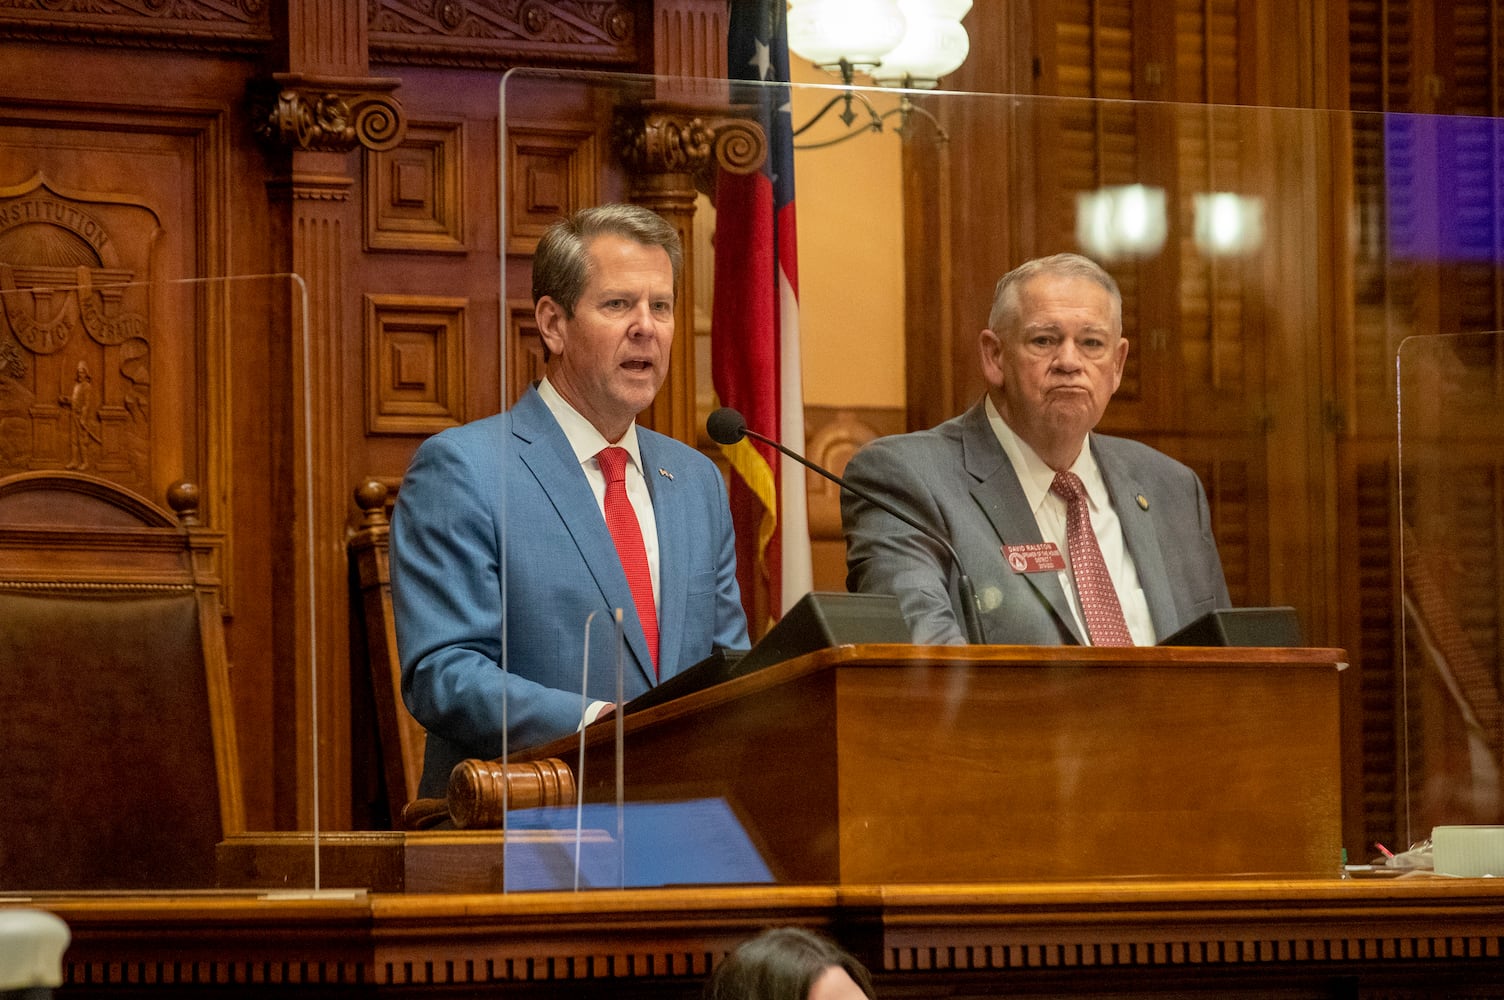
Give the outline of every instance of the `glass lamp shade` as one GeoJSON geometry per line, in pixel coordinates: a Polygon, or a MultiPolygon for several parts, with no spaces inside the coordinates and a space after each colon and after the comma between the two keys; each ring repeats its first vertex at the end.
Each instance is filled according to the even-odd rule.
{"type": "Polygon", "coordinates": [[[939,78],[961,66],[969,53],[969,37],[959,22],[971,8],[972,0],[900,0],[899,5],[907,23],[907,32],[897,47],[883,56],[880,65],[871,72],[874,81],[883,86],[902,86],[908,80],[909,85],[928,89],[937,85],[939,78]]]}
{"type": "Polygon", "coordinates": [[[833,67],[844,60],[856,67],[865,68],[875,65],[904,38],[905,22],[898,0],[793,0],[788,13],[789,49],[820,67],[833,67]]]}

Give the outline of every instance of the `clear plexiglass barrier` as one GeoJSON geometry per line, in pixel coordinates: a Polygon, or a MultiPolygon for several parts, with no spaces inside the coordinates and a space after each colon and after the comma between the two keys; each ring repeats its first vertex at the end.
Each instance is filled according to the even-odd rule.
{"type": "MultiPolygon", "coordinates": [[[[505,332],[504,397],[516,401],[544,371],[525,259],[546,226],[570,208],[632,199],[680,226],[687,252],[668,387],[692,417],[659,405],[639,420],[720,457],[705,431],[726,349],[715,293],[767,259],[733,243],[716,199],[732,178],[762,172],[797,204],[799,340],[806,408],[897,412],[888,430],[935,425],[975,406],[983,387],[976,348],[998,277],[1028,257],[1075,250],[1103,263],[1122,289],[1127,366],[1099,431],[1142,440],[1190,465],[1204,483],[1233,606],[1296,609],[1301,643],[1257,654],[1238,647],[1176,657],[1159,650],[865,647],[865,625],[841,634],[842,607],[830,599],[760,671],[722,670],[730,682],[552,738],[543,755],[580,772],[575,801],[505,811],[505,888],[527,889],[782,881],[931,881],[1136,875],[1297,874],[1337,877],[1345,848],[1354,861],[1407,836],[1418,783],[1409,637],[1401,635],[1394,359],[1401,340],[1466,329],[1469,314],[1419,307],[1493,288],[1493,236],[1460,226],[1481,196],[1454,167],[1496,127],[1478,120],[894,90],[514,70],[500,84],[505,300],[517,318],[505,332]],[[791,186],[777,135],[795,130],[791,186]]],[[[557,623],[577,637],[513,641],[505,654],[513,735],[533,724],[530,684],[561,669],[550,655],[613,640],[601,623],[557,623]]],[[[629,653],[614,676],[595,655],[574,704],[641,698],[661,686],[629,653]]],[[[536,600],[535,557],[508,560],[507,601],[536,600]]],[[[1494,535],[1486,610],[1477,635],[1497,635],[1499,550],[1494,535]]],[[[1480,481],[1473,512],[1499,518],[1497,480],[1480,481]]],[[[533,545],[538,522],[512,516],[507,546],[533,545]]],[[[537,502],[532,480],[501,484],[508,505],[537,502]]],[[[509,759],[534,762],[541,748],[512,738],[509,759]]]]}
{"type": "Polygon", "coordinates": [[[319,767],[317,629],[319,611],[310,525],[316,514],[307,415],[316,392],[307,383],[307,294],[295,273],[147,283],[116,267],[9,263],[0,268],[0,697],[7,721],[0,728],[0,895],[77,891],[145,891],[244,887],[251,892],[307,892],[320,886],[318,797],[301,832],[248,831],[248,801],[262,815],[275,779],[246,748],[276,746],[275,766],[301,769],[280,784],[316,788],[319,767]],[[231,670],[236,650],[272,642],[264,596],[237,585],[235,567],[262,556],[236,544],[232,526],[259,523],[296,541],[278,578],[287,633],[307,638],[300,655],[287,643],[286,674],[260,678],[231,670]],[[265,398],[235,397],[233,364],[254,362],[295,372],[285,410],[265,398]],[[234,490],[227,478],[235,448],[285,448],[263,495],[234,490]],[[243,709],[271,703],[260,687],[286,686],[288,711],[270,724],[243,709]],[[276,859],[252,852],[221,851],[248,838],[271,840],[276,859]]]}
{"type": "MultiPolygon", "coordinates": [[[[704,426],[717,398],[719,295],[766,260],[727,237],[732,179],[762,175],[797,203],[799,340],[806,412],[827,415],[853,448],[866,432],[933,425],[966,411],[980,396],[976,344],[998,276],[1028,257],[1071,250],[1099,259],[1121,286],[1128,361],[1100,431],[1139,439],[1187,463],[1203,480],[1233,605],[1294,607],[1305,642],[1294,651],[1209,650],[1168,660],[1163,650],[915,647],[893,642],[880,609],[843,600],[840,569],[769,637],[696,666],[675,644],[702,620],[716,581],[672,578],[688,562],[668,494],[696,481],[671,461],[646,469],[657,518],[663,608],[659,678],[614,579],[595,612],[558,609],[548,590],[593,577],[570,554],[609,544],[592,506],[559,518],[541,505],[538,482],[578,471],[504,434],[480,493],[505,528],[499,588],[443,563],[436,576],[496,613],[466,647],[502,670],[500,735],[465,765],[508,761],[522,770],[469,767],[464,830],[433,833],[434,855],[475,877],[455,889],[580,890],[630,886],[1338,873],[1341,855],[1422,840],[1434,825],[1499,821],[1501,470],[1496,175],[1503,173],[1495,120],[792,85],[522,70],[500,78],[503,398],[515,404],[545,369],[532,313],[528,259],[546,226],[571,207],[622,200],[650,205],[678,225],[687,251],[668,387],[641,420],[722,461],[704,426]],[[794,130],[790,168],[776,137],[794,130]]],[[[313,546],[345,527],[350,497],[312,469],[313,439],[347,416],[301,373],[288,400],[237,397],[233,367],[246,357],[310,371],[306,294],[295,274],[140,284],[123,271],[40,264],[0,274],[0,684],[8,717],[0,732],[0,892],[206,888],[323,890],[318,810],[321,682],[346,668],[317,662],[328,622],[314,581],[345,568],[345,554],[313,546]],[[246,523],[292,539],[272,595],[242,592],[246,523]],[[268,508],[250,512],[225,477],[249,442],[267,447],[268,508]],[[245,814],[273,815],[269,787],[307,789],[315,806],[294,831],[245,831],[245,814]],[[234,675],[235,648],[271,640],[291,663],[271,678],[234,675]],[[266,760],[299,776],[248,774],[235,751],[237,733],[266,760]]],[[[841,544],[838,514],[810,478],[811,523],[826,551],[841,544]]]]}
{"type": "MultiPolygon", "coordinates": [[[[1504,366],[1494,334],[1498,277],[1495,120],[894,90],[823,83],[780,85],[514,70],[501,83],[505,300],[522,317],[531,303],[526,255],[552,218],[579,206],[633,199],[680,225],[688,250],[670,384],[696,407],[691,421],[658,407],[640,419],[720,457],[704,430],[727,345],[714,299],[730,275],[768,265],[726,237],[716,201],[728,178],[762,171],[797,204],[799,340],[806,411],[896,411],[883,433],[957,418],[982,395],[975,347],[999,276],[1028,257],[1073,250],[1100,261],[1120,285],[1129,361],[1098,431],[1140,440],[1190,465],[1204,483],[1233,606],[1294,609],[1302,642],[1286,651],[1215,650],[1168,666],[1162,650],[881,650],[862,659],[843,644],[590,729],[548,749],[583,773],[580,810],[509,815],[525,838],[507,838],[507,889],[653,884],[1199,874],[1337,874],[1343,854],[1360,863],[1424,838],[1433,824],[1498,822],[1501,495],[1498,401],[1504,366]],[[795,131],[791,186],[777,135],[795,131]]],[[[524,321],[505,333],[504,397],[517,399],[544,370],[536,335],[524,321]]],[[[629,700],[657,687],[628,656],[620,683],[629,700]]],[[[513,644],[507,671],[531,679],[540,668],[513,644]]],[[[581,702],[615,699],[593,683],[581,702]]]]}
{"type": "MultiPolygon", "coordinates": [[[[506,889],[580,888],[624,885],[1276,873],[1336,875],[1344,849],[1355,863],[1444,819],[1488,823],[1498,818],[1500,576],[1499,353],[1496,312],[1498,208],[1486,179],[1501,169],[1495,120],[897,90],[825,83],[786,85],[519,70],[501,80],[502,229],[509,244],[503,299],[530,319],[527,253],[549,223],[570,208],[616,200],[649,204],[680,226],[687,254],[670,382],[693,418],[659,407],[641,418],[719,456],[704,427],[718,399],[717,294],[768,260],[728,236],[729,179],[766,172],[772,189],[797,203],[799,337],[806,407],[891,409],[926,427],[962,413],[980,398],[975,349],[998,277],[1028,257],[1073,250],[1101,261],[1121,286],[1129,359],[1100,431],[1141,439],[1193,467],[1205,485],[1234,606],[1294,606],[1306,650],[1326,650],[1320,664],[1222,649],[1177,672],[1141,649],[1107,665],[999,652],[891,650],[860,661],[818,621],[783,652],[817,651],[800,666],[721,672],[736,679],[547,743],[545,756],[582,772],[571,801],[506,813],[506,889]],[[781,154],[784,129],[793,133],[792,171],[781,154]],[[1403,467],[1395,420],[1403,396],[1403,467]]],[[[578,704],[639,698],[660,687],[630,654],[609,679],[594,656],[578,704]]],[[[515,401],[544,370],[534,330],[508,329],[503,395],[515,401]]],[[[537,636],[505,664],[518,692],[541,675],[537,636]]],[[[599,621],[559,623],[599,648],[614,641],[599,621]]],[[[540,748],[512,743],[513,759],[536,759],[540,748]]],[[[516,733],[529,724],[521,704],[510,706],[516,733]]]]}
{"type": "Polygon", "coordinates": [[[1501,671],[1504,667],[1504,456],[1504,334],[1481,332],[1406,339],[1398,351],[1400,497],[1403,585],[1405,738],[1402,761],[1409,804],[1408,835],[1412,844],[1426,841],[1437,826],[1497,825],[1504,821],[1504,798],[1501,794],[1501,671]]]}

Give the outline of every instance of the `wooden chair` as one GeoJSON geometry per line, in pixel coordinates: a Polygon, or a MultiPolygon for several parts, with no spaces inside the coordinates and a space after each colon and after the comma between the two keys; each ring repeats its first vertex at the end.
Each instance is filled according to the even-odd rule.
{"type": "Polygon", "coordinates": [[[399,830],[422,829],[445,823],[463,828],[500,827],[503,804],[514,809],[573,802],[576,788],[572,772],[561,760],[529,761],[510,765],[497,761],[466,760],[452,773],[446,799],[419,798],[426,732],[406,708],[401,695],[401,667],[396,642],[389,566],[390,525],[387,513],[390,489],[374,478],[359,485],[353,496],[364,517],[348,545],[356,575],[378,725],[381,758],[392,827],[399,830]]]}
{"type": "Polygon", "coordinates": [[[216,571],[221,536],[198,527],[196,487],[183,482],[168,491],[174,514],[102,478],[73,472],[31,472],[0,479],[0,700],[6,720],[0,727],[0,890],[189,888],[214,886],[216,845],[244,829],[244,813],[216,571]]]}
{"type": "Polygon", "coordinates": [[[404,807],[416,800],[421,779],[426,732],[410,714],[402,700],[400,660],[396,643],[389,563],[390,524],[387,515],[389,488],[374,478],[361,484],[355,491],[355,501],[363,513],[361,524],[347,545],[356,574],[377,720],[382,768],[393,829],[404,829],[404,807]]]}

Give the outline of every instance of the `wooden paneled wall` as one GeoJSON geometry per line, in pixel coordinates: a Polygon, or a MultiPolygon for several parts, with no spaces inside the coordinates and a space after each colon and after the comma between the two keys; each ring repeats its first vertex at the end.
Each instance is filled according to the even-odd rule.
{"type": "MultiPolygon", "coordinates": [[[[312,751],[317,738],[321,821],[328,827],[377,823],[364,664],[352,663],[345,540],[359,516],[350,493],[370,476],[395,486],[418,440],[437,429],[493,412],[541,370],[526,289],[532,242],[550,218],[596,200],[633,197],[690,226],[695,170],[665,154],[710,96],[667,86],[634,125],[643,142],[622,145],[614,112],[572,100],[567,89],[518,90],[504,149],[497,106],[502,73],[518,65],[721,76],[724,0],[542,0],[536,3],[295,0],[70,6],[19,0],[0,9],[0,473],[77,465],[158,499],[177,478],[202,483],[207,526],[225,532],[226,617],[250,827],[307,827],[313,806],[312,751]]],[[[1392,354],[1406,334],[1504,327],[1498,256],[1441,266],[1397,260],[1384,246],[1394,220],[1346,215],[1350,203],[1380,204],[1407,147],[1381,117],[1360,118],[1308,149],[1330,165],[1329,187],[1295,200],[1277,196],[1311,167],[1297,157],[1250,169],[1225,121],[1253,122],[1259,142],[1306,150],[1279,122],[1209,107],[1271,105],[1496,116],[1504,74],[1500,0],[1276,0],[1040,0],[975,5],[966,20],[974,54],[945,86],[983,92],[1187,102],[1175,119],[1131,105],[1076,105],[1057,115],[948,119],[952,144],[906,143],[905,205],[911,234],[950,233],[944,256],[919,239],[909,248],[907,413],[811,412],[808,440],[835,465],[867,434],[931,425],[963,410],[979,393],[972,341],[997,276],[1026,256],[1073,247],[1073,192],[1157,169],[1191,183],[1228,178],[1267,196],[1286,247],[1257,265],[1209,264],[1182,246],[1120,270],[1134,351],[1106,430],[1142,438],[1188,461],[1207,482],[1234,599],[1299,607],[1310,642],[1347,648],[1348,846],[1397,837],[1401,661],[1392,354]]],[[[675,381],[646,421],[693,442],[697,437],[692,336],[676,342],[675,381]]],[[[811,499],[822,586],[838,578],[841,560],[829,495],[811,499]]],[[[1499,184],[1485,175],[1458,195],[1496,219],[1499,184]]],[[[1470,629],[1496,636],[1504,619],[1496,601],[1470,629]]],[[[1487,493],[1470,523],[1488,541],[1487,493]]]]}
{"type": "MultiPolygon", "coordinates": [[[[385,816],[372,791],[366,665],[352,662],[346,539],[357,517],[351,491],[370,475],[395,485],[419,439],[444,427],[496,411],[539,367],[525,277],[533,240],[551,218],[598,199],[637,195],[621,160],[609,154],[610,111],[540,101],[503,151],[499,151],[499,80],[509,67],[539,64],[671,75],[723,76],[724,4],[699,0],[441,4],[346,0],[67,6],[24,0],[0,10],[0,341],[0,474],[61,467],[87,469],[161,501],[167,484],[186,477],[202,484],[206,525],[225,532],[226,627],[251,829],[310,826],[317,745],[320,822],[333,829],[385,816]],[[504,226],[497,225],[502,165],[519,187],[504,226]],[[504,342],[512,355],[505,387],[498,375],[504,342]]],[[[685,386],[679,384],[650,421],[686,433],[685,386]]],[[[693,186],[650,168],[662,210],[693,186]]]]}

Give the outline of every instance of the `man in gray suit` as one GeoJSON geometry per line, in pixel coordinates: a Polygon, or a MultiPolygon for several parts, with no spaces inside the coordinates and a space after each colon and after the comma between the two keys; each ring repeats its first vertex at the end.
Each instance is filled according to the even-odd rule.
{"type": "Polygon", "coordinates": [[[959,582],[964,573],[975,591],[982,641],[989,644],[1154,644],[1208,611],[1231,605],[1212,531],[1208,504],[1201,482],[1188,467],[1138,442],[1091,433],[1120,382],[1129,345],[1122,336],[1121,295],[1114,279],[1097,264],[1077,254],[1060,254],[1027,262],[1000,279],[978,351],[989,391],[971,410],[932,429],[876,439],[853,456],[844,474],[855,486],[886,499],[949,540],[961,562],[956,566],[947,548],[850,491],[842,494],[849,590],[896,595],[916,643],[966,643],[959,582]]]}

